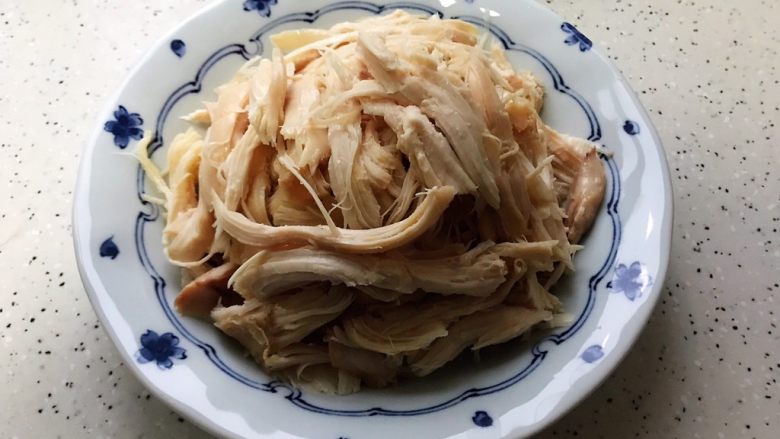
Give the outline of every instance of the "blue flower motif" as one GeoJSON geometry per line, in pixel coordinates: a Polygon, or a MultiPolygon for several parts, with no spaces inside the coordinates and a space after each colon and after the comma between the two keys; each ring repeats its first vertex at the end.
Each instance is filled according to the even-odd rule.
{"type": "Polygon", "coordinates": [[[113,242],[113,236],[109,237],[109,238],[102,242],[99,249],[99,253],[101,257],[107,257],[113,260],[117,257],[120,252],[117,245],[113,242]]]}
{"type": "Polygon", "coordinates": [[[125,107],[120,105],[114,113],[114,119],[105,123],[104,130],[114,135],[114,144],[121,149],[127,148],[130,138],[140,140],[143,136],[143,130],[139,127],[143,124],[143,120],[138,113],[129,113],[125,107]]]}
{"type": "Polygon", "coordinates": [[[653,282],[646,269],[641,263],[637,261],[628,266],[620,263],[615,269],[613,280],[608,283],[607,287],[618,293],[624,294],[628,299],[632,301],[641,296],[642,292],[653,282]]]}
{"type": "Polygon", "coordinates": [[[487,412],[483,411],[476,411],[472,419],[475,425],[485,428],[493,425],[493,419],[489,416],[487,412]]]}
{"type": "Polygon", "coordinates": [[[279,0],[245,0],[243,4],[243,9],[246,11],[256,10],[260,15],[266,17],[270,17],[271,13],[271,6],[277,4],[279,0]]]}
{"type": "Polygon", "coordinates": [[[636,135],[640,133],[640,127],[638,123],[634,121],[630,120],[626,120],[623,126],[623,130],[628,134],[634,136],[632,135],[636,135]]]}
{"type": "Polygon", "coordinates": [[[604,354],[602,346],[598,345],[593,345],[585,349],[581,355],[581,357],[585,362],[589,363],[593,363],[597,361],[602,358],[604,354]]]}
{"type": "Polygon", "coordinates": [[[170,47],[172,51],[177,57],[181,58],[185,55],[186,51],[186,46],[185,42],[179,39],[175,39],[170,42],[170,47]]]}
{"type": "Polygon", "coordinates": [[[136,352],[135,356],[138,362],[142,364],[154,361],[161,370],[169,369],[173,366],[173,362],[171,358],[182,359],[186,359],[186,353],[185,349],[178,347],[179,341],[178,337],[169,332],[159,335],[155,331],[147,330],[140,338],[141,348],[136,352]]]}
{"type": "Polygon", "coordinates": [[[579,48],[581,52],[585,52],[591,49],[593,45],[592,41],[578,30],[577,30],[575,26],[568,22],[564,22],[561,26],[562,30],[569,35],[564,41],[565,44],[570,45],[574,45],[579,44],[579,48]]]}

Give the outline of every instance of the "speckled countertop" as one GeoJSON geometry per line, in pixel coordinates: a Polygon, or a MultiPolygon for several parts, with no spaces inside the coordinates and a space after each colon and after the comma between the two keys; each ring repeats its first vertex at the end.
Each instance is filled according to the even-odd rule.
{"type": "MultiPolygon", "coordinates": [[[[551,0],[546,3],[590,36],[621,68],[649,110],[665,144],[675,187],[675,226],[671,263],[661,302],[636,346],[615,373],[587,400],[541,437],[776,438],[780,427],[780,332],[777,326],[780,309],[780,146],[780,129],[774,124],[780,121],[780,43],[775,25],[780,19],[780,5],[771,0],[722,1],[718,0],[551,0]]],[[[127,370],[91,308],[78,277],[71,241],[71,201],[80,153],[99,108],[147,48],[172,26],[204,5],[205,1],[38,0],[0,3],[0,347],[0,437],[146,437],[193,438],[206,436],[149,394],[127,370]]]]}

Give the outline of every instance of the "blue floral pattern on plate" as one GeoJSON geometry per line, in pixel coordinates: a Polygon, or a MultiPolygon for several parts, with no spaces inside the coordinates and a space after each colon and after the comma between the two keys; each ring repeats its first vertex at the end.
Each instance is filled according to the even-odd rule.
{"type": "Polygon", "coordinates": [[[630,120],[626,120],[623,126],[623,130],[628,134],[633,136],[639,134],[641,130],[639,125],[637,122],[630,120]]]}
{"type": "Polygon", "coordinates": [[[270,17],[271,13],[271,6],[277,4],[279,0],[245,0],[243,4],[244,11],[250,11],[255,10],[262,16],[266,17],[270,17]]]}
{"type": "Polygon", "coordinates": [[[489,427],[493,425],[493,420],[491,416],[487,412],[483,411],[477,411],[472,418],[473,423],[478,426],[484,428],[489,427]]]}
{"type": "Polygon", "coordinates": [[[598,345],[592,345],[585,349],[581,355],[581,357],[585,362],[589,363],[593,363],[601,359],[604,355],[602,346],[598,345]]]}
{"type": "Polygon", "coordinates": [[[160,369],[166,370],[171,368],[174,364],[172,358],[178,359],[182,360],[186,358],[186,350],[178,346],[180,338],[169,332],[158,335],[154,330],[147,330],[140,338],[141,348],[136,353],[136,358],[138,362],[143,364],[154,361],[160,369]]]}
{"type": "Polygon", "coordinates": [[[107,121],[104,126],[105,131],[111,133],[114,137],[114,144],[121,149],[127,148],[130,139],[140,140],[143,136],[143,130],[140,128],[143,124],[143,120],[138,113],[130,113],[124,106],[120,105],[113,113],[115,120],[107,121]]]}
{"type": "Polygon", "coordinates": [[[642,295],[642,292],[652,284],[652,280],[644,266],[637,261],[628,266],[624,264],[620,264],[616,267],[612,281],[608,282],[607,287],[611,289],[616,293],[624,294],[629,300],[633,301],[642,295]]]}
{"type": "Polygon", "coordinates": [[[172,51],[177,57],[182,58],[186,53],[186,43],[180,39],[176,39],[170,42],[170,47],[172,51]]]}
{"type": "Polygon", "coordinates": [[[106,257],[112,259],[112,260],[116,258],[120,252],[118,247],[113,240],[113,235],[101,243],[99,250],[99,255],[102,257],[106,257]]]}
{"type": "Polygon", "coordinates": [[[568,45],[579,45],[580,52],[585,52],[591,49],[593,45],[592,41],[578,30],[575,26],[568,22],[564,22],[561,26],[562,31],[570,35],[563,41],[568,45]]]}

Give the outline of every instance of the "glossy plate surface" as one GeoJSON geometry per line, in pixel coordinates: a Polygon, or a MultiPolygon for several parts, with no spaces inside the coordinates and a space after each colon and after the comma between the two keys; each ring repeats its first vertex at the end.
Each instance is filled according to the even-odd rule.
{"type": "Polygon", "coordinates": [[[74,237],[81,275],[89,297],[128,365],[151,390],[181,413],[211,432],[230,437],[366,438],[371,437],[514,437],[530,435],[554,421],[594,389],[619,362],[636,339],[657,300],[667,266],[672,221],[671,188],[662,148],[646,113],[619,73],[577,28],[531,0],[509,2],[498,0],[397,2],[258,0],[225,0],[215,3],[177,28],[152,49],[105,108],[83,157],[74,206],[74,237]],[[547,87],[543,118],[561,132],[588,138],[614,153],[602,158],[608,173],[607,197],[594,227],[576,258],[577,271],[555,289],[575,319],[571,326],[535,335],[532,339],[484,350],[478,363],[465,358],[425,379],[409,380],[392,389],[368,390],[344,398],[298,391],[263,374],[233,342],[207,323],[177,316],[171,305],[180,287],[178,270],[166,262],[160,241],[163,222],[158,209],[142,201],[139,195],[149,188],[137,163],[129,157],[144,129],[156,131],[153,159],[161,165],[168,141],[187,126],[179,118],[200,106],[248,58],[265,52],[270,34],[289,28],[326,27],[336,23],[399,9],[467,20],[493,34],[507,49],[515,68],[533,71],[547,87]]]}

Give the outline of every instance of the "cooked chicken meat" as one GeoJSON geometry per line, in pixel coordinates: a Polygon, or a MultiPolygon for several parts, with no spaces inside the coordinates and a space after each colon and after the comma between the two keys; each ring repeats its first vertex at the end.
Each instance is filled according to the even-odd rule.
{"type": "Polygon", "coordinates": [[[215,99],[184,118],[194,126],[176,137],[167,148],[167,172],[160,172],[146,155],[147,138],[138,156],[159,193],[167,217],[162,239],[170,261],[183,269],[187,282],[174,303],[181,314],[212,320],[217,328],[237,340],[266,371],[319,391],[350,394],[364,385],[380,387],[396,383],[401,376],[428,375],[464,352],[511,340],[541,325],[561,324],[564,309],[550,289],[573,266],[572,258],[598,214],[606,186],[605,172],[594,144],[556,132],[539,117],[545,90],[531,74],[516,72],[498,45],[489,46],[473,25],[460,21],[425,18],[398,11],[381,17],[319,29],[285,31],[270,38],[275,47],[269,59],[252,59],[216,91],[215,99]]]}

